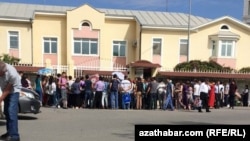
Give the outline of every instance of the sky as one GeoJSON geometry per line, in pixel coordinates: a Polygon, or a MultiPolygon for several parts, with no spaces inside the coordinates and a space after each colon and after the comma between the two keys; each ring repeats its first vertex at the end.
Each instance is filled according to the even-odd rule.
{"type": "Polygon", "coordinates": [[[37,4],[53,5],[68,6],[78,7],[84,4],[88,4],[93,7],[96,8],[119,9],[136,10],[157,11],[172,12],[189,13],[189,12],[193,15],[208,18],[214,19],[219,18],[223,16],[229,16],[237,19],[242,21],[243,13],[243,0],[0,0],[0,2],[26,3],[37,4]],[[189,6],[189,2],[191,3],[189,6]]]}

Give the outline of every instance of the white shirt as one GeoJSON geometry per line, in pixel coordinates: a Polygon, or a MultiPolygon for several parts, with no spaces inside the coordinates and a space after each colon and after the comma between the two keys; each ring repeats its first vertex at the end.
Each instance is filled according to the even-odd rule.
{"type": "Polygon", "coordinates": [[[224,93],[224,86],[225,85],[221,84],[220,83],[219,88],[220,93],[224,93]]]}
{"type": "Polygon", "coordinates": [[[71,87],[74,82],[74,80],[68,80],[67,84],[68,82],[68,88],[71,89],[71,87]]]}
{"type": "Polygon", "coordinates": [[[194,85],[194,95],[196,96],[200,96],[199,90],[200,86],[198,83],[194,85]]]}
{"type": "Polygon", "coordinates": [[[120,85],[124,92],[131,92],[132,90],[132,85],[130,81],[128,80],[122,80],[120,84],[120,85]]]}
{"type": "Polygon", "coordinates": [[[56,83],[54,82],[52,82],[52,91],[56,91],[56,83]]]}
{"type": "Polygon", "coordinates": [[[202,82],[200,86],[199,92],[201,92],[208,93],[210,89],[210,86],[206,84],[204,83],[206,82],[202,82]]]}
{"type": "Polygon", "coordinates": [[[229,94],[229,84],[226,84],[224,94],[229,94]]]}
{"type": "Polygon", "coordinates": [[[215,92],[217,95],[220,91],[219,85],[217,83],[215,86],[215,92]]]}
{"type": "Polygon", "coordinates": [[[163,93],[161,92],[166,92],[165,88],[166,90],[166,84],[164,82],[160,82],[157,88],[158,90],[158,92],[163,93]]]}

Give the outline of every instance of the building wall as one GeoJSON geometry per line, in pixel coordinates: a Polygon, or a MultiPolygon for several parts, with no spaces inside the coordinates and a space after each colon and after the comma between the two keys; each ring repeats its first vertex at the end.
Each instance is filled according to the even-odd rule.
{"type": "Polygon", "coordinates": [[[118,57],[114,57],[113,59],[113,41],[126,41],[126,56],[124,57],[120,57],[118,58],[122,58],[126,61],[121,65],[125,66],[130,62],[135,60],[135,55],[136,49],[137,48],[133,47],[133,41],[137,40],[136,39],[136,25],[135,21],[129,20],[122,21],[120,20],[113,20],[109,19],[105,21],[105,25],[103,29],[105,33],[104,32],[105,36],[102,39],[105,45],[100,47],[105,49],[104,50],[103,55],[106,60],[111,59],[111,62],[118,63],[118,64],[121,62],[115,62],[115,60],[114,59],[118,57]],[[111,58],[108,57],[110,56],[111,58]]]}
{"type": "MultiPolygon", "coordinates": [[[[104,13],[102,13],[94,9],[87,5],[83,5],[83,6],[77,8],[70,11],[67,11],[67,25],[66,29],[67,33],[67,55],[66,60],[65,60],[67,64],[76,64],[71,60],[73,45],[73,30],[78,29],[80,29],[82,25],[82,23],[87,22],[90,24],[92,30],[100,31],[99,34],[100,32],[99,38],[102,38],[104,35],[100,30],[102,26],[103,28],[104,22],[104,13]]],[[[102,40],[100,40],[99,43],[99,53],[103,51],[101,48],[100,50],[100,46],[102,46],[102,40]]],[[[72,68],[69,73],[72,74],[73,74],[73,72],[72,68]]],[[[102,56],[100,53],[99,55],[100,59],[102,56]]]]}
{"type": "Polygon", "coordinates": [[[179,53],[180,49],[179,40],[182,39],[187,39],[187,32],[182,31],[178,31],[166,30],[168,31],[162,30],[143,30],[142,35],[142,60],[147,60],[153,62],[153,54],[152,52],[153,38],[161,38],[162,40],[162,47],[161,58],[161,62],[157,62],[162,65],[162,69],[171,69],[176,66],[175,65],[179,63],[179,53]]]}
{"type": "Polygon", "coordinates": [[[249,30],[250,29],[244,28],[238,24],[233,23],[232,21],[226,20],[221,20],[223,21],[216,22],[207,26],[204,27],[197,30],[197,33],[192,32],[191,36],[190,37],[190,60],[194,60],[198,59],[204,61],[209,61],[210,58],[212,54],[212,51],[210,43],[209,35],[211,35],[215,34],[219,32],[222,25],[226,25],[229,27],[229,31],[240,36],[239,40],[236,43],[235,53],[235,57],[233,58],[224,58],[222,57],[218,59],[225,60],[225,63],[221,62],[221,65],[225,64],[225,66],[230,66],[230,64],[234,64],[235,63],[234,69],[241,69],[239,68],[250,66],[250,65],[246,60],[246,59],[250,59],[249,53],[244,50],[249,50],[249,48],[247,45],[249,41],[249,34],[248,36],[249,30]]]}
{"type": "Polygon", "coordinates": [[[236,68],[234,69],[240,69],[244,67],[250,67],[250,63],[246,60],[250,60],[249,49],[250,51],[250,44],[249,46],[250,37],[249,32],[250,32],[249,28],[242,28],[242,27],[237,25],[230,22],[228,22],[228,25],[231,27],[232,31],[233,32],[239,35],[240,37],[239,41],[236,44],[236,50],[235,54],[236,60],[236,68]]]}
{"type": "Polygon", "coordinates": [[[32,56],[31,33],[31,24],[28,22],[2,22],[1,20],[0,25],[0,43],[1,41],[0,57],[4,52],[4,54],[8,54],[11,56],[17,57],[21,59],[20,62],[21,63],[26,63],[31,64],[32,62],[32,56]],[[19,34],[19,49],[10,49],[9,46],[9,39],[8,32],[10,31],[17,31],[19,34]]]}
{"type": "Polygon", "coordinates": [[[66,17],[62,15],[58,16],[46,15],[35,15],[35,17],[33,23],[33,44],[34,50],[33,48],[34,54],[34,62],[41,62],[42,64],[46,64],[46,59],[50,63],[56,63],[50,65],[58,65],[67,64],[67,54],[68,50],[67,50],[66,25],[66,17]],[[43,45],[44,47],[43,40],[44,37],[50,37],[57,38],[58,44],[57,54],[49,56],[44,54],[43,45]],[[52,60],[52,58],[56,58],[58,60],[52,60]]]}

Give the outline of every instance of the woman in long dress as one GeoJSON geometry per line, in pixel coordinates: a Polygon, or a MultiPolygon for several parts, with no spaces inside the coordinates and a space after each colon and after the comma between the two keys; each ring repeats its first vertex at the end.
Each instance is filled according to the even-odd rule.
{"type": "Polygon", "coordinates": [[[208,106],[211,108],[214,108],[215,100],[215,84],[213,81],[210,85],[209,98],[208,102],[208,106]]]}

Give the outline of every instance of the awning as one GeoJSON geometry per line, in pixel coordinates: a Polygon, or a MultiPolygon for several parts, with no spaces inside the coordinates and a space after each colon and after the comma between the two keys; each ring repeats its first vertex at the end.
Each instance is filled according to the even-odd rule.
{"type": "Polygon", "coordinates": [[[212,73],[196,72],[170,72],[160,71],[159,70],[158,75],[162,76],[173,77],[197,77],[201,78],[199,77],[208,78],[222,78],[231,79],[229,78],[238,79],[250,79],[250,74],[245,74],[241,73],[243,74],[235,73],[214,73],[210,72],[212,73]]]}
{"type": "Polygon", "coordinates": [[[149,61],[145,60],[138,60],[140,61],[132,62],[126,65],[126,67],[142,68],[157,68],[161,67],[161,65],[156,63],[153,63],[149,61]]]}

